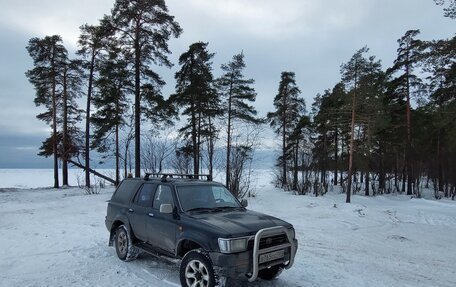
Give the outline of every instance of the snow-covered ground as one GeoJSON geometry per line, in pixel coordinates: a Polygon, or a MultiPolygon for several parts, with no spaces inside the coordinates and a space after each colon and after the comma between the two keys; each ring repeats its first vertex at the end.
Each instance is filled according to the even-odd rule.
{"type": "MultiPolygon", "coordinates": [[[[412,199],[403,195],[369,197],[353,196],[351,204],[344,204],[344,195],[333,192],[322,197],[298,196],[275,189],[268,182],[269,175],[265,174],[258,182],[256,197],[249,199],[249,208],[285,219],[295,225],[299,246],[295,267],[283,272],[279,279],[272,282],[258,281],[247,286],[402,286],[445,286],[456,287],[456,203],[449,200],[438,200],[412,199]]],[[[43,189],[0,189],[0,286],[179,286],[178,267],[145,255],[135,261],[126,263],[118,260],[114,248],[107,247],[108,233],[104,225],[106,202],[113,192],[113,188],[104,189],[100,195],[86,195],[76,187],[63,190],[43,189]]]]}
{"type": "MultiPolygon", "coordinates": [[[[0,188],[38,188],[54,186],[53,169],[0,169],[0,188]]],[[[79,183],[84,184],[84,171],[80,169],[68,169],[69,179],[69,186],[78,186],[79,183]]],[[[97,169],[97,171],[111,178],[115,178],[115,173],[114,169],[97,169]]],[[[60,184],[62,184],[62,171],[59,169],[59,176],[60,184]]],[[[92,182],[100,182],[99,178],[92,176],[92,182]]]]}

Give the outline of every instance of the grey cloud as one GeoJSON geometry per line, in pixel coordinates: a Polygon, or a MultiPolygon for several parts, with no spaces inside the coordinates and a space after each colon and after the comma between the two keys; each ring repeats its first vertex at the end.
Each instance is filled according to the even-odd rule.
{"type": "Polygon", "coordinates": [[[6,134],[2,133],[0,136],[0,168],[47,168],[52,167],[52,160],[37,156],[39,147],[44,138],[38,135],[19,135],[7,133],[6,134]]]}
{"type": "MultiPolygon", "coordinates": [[[[214,75],[220,75],[220,65],[230,60],[233,55],[243,50],[246,56],[247,69],[245,75],[255,79],[258,98],[256,105],[262,116],[272,109],[272,100],[277,91],[281,71],[287,70],[296,72],[297,82],[309,108],[316,94],[334,86],[340,79],[339,70],[340,64],[347,61],[354,52],[365,45],[371,48],[371,53],[381,59],[385,68],[391,65],[395,57],[397,46],[396,40],[409,29],[422,29],[421,38],[428,40],[454,36],[454,20],[443,17],[441,7],[436,6],[432,0],[331,0],[288,0],[279,2],[270,0],[248,2],[239,0],[167,0],[168,7],[185,31],[181,38],[170,41],[171,59],[176,65],[170,69],[159,67],[155,68],[167,83],[162,93],[166,96],[173,93],[175,83],[173,77],[178,68],[177,59],[193,42],[202,41],[209,42],[209,49],[216,54],[214,61],[214,75]]],[[[60,32],[69,50],[74,50],[79,26],[85,22],[94,23],[112,8],[113,0],[94,1],[88,0],[77,0],[59,1],[55,0],[33,1],[18,0],[9,4],[0,11],[0,114],[0,137],[13,132],[18,136],[16,145],[12,140],[5,141],[0,151],[0,165],[4,167],[6,162],[12,163],[11,159],[6,160],[5,152],[15,154],[17,159],[38,158],[27,150],[16,151],[13,146],[38,146],[47,135],[46,126],[34,118],[38,111],[33,103],[34,91],[23,74],[32,65],[25,48],[30,37],[60,32]]]]}

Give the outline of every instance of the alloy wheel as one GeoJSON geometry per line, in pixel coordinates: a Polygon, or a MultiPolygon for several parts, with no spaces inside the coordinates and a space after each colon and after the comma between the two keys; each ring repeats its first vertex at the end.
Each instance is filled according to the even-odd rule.
{"type": "Polygon", "coordinates": [[[198,260],[191,260],[187,265],[185,271],[185,275],[187,286],[194,287],[207,287],[209,284],[209,275],[207,267],[200,261],[198,260]]]}

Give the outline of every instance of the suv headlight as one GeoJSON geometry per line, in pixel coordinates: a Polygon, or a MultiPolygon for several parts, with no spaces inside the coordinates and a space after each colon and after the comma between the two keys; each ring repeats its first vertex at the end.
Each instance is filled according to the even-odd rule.
{"type": "Polygon", "coordinates": [[[219,247],[221,252],[224,253],[234,253],[241,252],[247,250],[248,244],[248,238],[228,239],[219,238],[218,241],[219,247]]]}

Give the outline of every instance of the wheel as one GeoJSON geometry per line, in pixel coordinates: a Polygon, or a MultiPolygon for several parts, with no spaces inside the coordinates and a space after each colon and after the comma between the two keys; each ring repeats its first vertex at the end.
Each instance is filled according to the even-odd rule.
{"type": "Polygon", "coordinates": [[[132,245],[132,241],[130,235],[130,234],[127,229],[123,224],[116,229],[115,236],[115,244],[116,252],[119,258],[123,261],[130,261],[136,259],[139,253],[138,249],[132,245]]]}
{"type": "Polygon", "coordinates": [[[209,257],[203,253],[199,250],[192,250],[187,253],[183,258],[180,267],[180,277],[181,285],[185,287],[215,287],[215,274],[212,263],[209,257]]]}
{"type": "Polygon", "coordinates": [[[260,270],[258,273],[258,277],[264,280],[272,280],[279,276],[283,269],[281,266],[277,265],[276,266],[272,266],[268,268],[260,270]]]}

